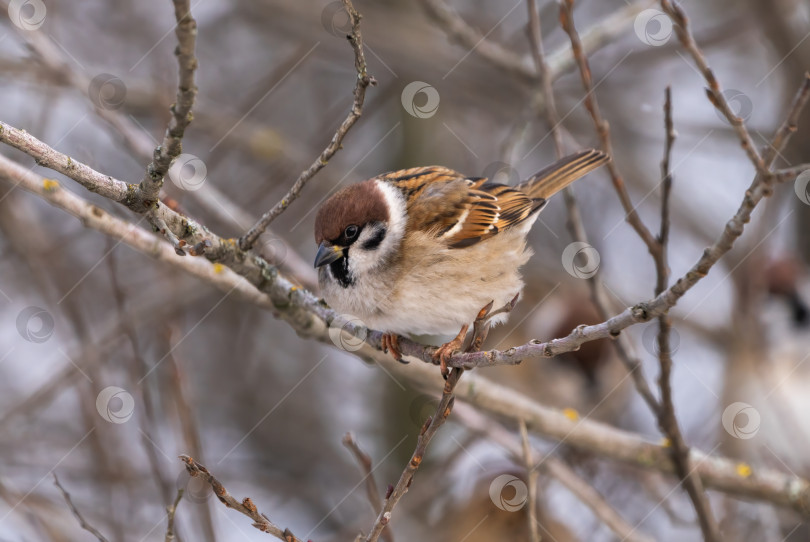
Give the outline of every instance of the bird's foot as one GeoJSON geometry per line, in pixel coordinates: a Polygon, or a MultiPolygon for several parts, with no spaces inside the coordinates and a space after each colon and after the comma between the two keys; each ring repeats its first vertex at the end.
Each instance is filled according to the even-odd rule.
{"type": "Polygon", "coordinates": [[[381,338],[382,348],[385,353],[390,353],[394,359],[404,364],[408,364],[409,362],[403,359],[399,346],[399,335],[392,333],[384,333],[381,338]]]}
{"type": "Polygon", "coordinates": [[[462,349],[466,335],[469,328],[469,324],[464,324],[456,337],[452,340],[440,346],[433,355],[434,362],[438,362],[440,366],[443,378],[447,379],[449,372],[447,364],[451,356],[462,349]]]}
{"type": "Polygon", "coordinates": [[[449,373],[449,369],[447,363],[454,354],[462,350],[466,352],[475,352],[480,350],[488,334],[491,319],[496,315],[510,312],[515,306],[519,298],[519,293],[505,305],[493,311],[494,301],[490,302],[480,310],[473,324],[473,330],[471,340],[464,349],[465,340],[469,326],[466,324],[462,327],[458,335],[451,341],[440,346],[433,355],[434,363],[439,363],[441,368],[441,374],[446,380],[449,373]]]}

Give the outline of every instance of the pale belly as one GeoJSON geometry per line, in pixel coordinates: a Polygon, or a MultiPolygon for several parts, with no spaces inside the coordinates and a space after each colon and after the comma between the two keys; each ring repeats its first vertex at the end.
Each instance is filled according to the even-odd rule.
{"type": "MultiPolygon", "coordinates": [[[[464,249],[449,249],[423,244],[405,251],[412,257],[390,272],[376,273],[371,277],[358,278],[355,284],[346,288],[334,283],[321,282],[324,298],[335,311],[361,319],[369,328],[406,335],[456,335],[463,324],[471,324],[480,310],[493,300],[495,309],[503,307],[522,291],[524,285],[518,269],[531,257],[531,251],[525,248],[524,233],[518,230],[499,234],[490,239],[464,249]]],[[[493,318],[492,324],[503,323],[509,315],[501,314],[493,318]]]]}

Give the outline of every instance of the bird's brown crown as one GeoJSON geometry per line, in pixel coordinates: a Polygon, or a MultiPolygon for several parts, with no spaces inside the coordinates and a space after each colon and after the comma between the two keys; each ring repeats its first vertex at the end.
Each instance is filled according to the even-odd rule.
{"type": "Polygon", "coordinates": [[[325,202],[318,211],[315,222],[315,239],[318,244],[324,241],[335,242],[349,225],[354,225],[361,227],[368,223],[378,221],[383,222],[389,220],[389,213],[383,193],[377,186],[375,181],[371,179],[345,187],[336,193],[325,202]]]}

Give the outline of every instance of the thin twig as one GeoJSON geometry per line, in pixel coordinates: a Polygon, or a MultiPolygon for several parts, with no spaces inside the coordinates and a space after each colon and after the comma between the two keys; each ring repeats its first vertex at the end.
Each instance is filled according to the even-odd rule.
{"type": "MultiPolygon", "coordinates": [[[[571,469],[567,464],[555,457],[547,455],[542,457],[532,451],[532,456],[530,469],[534,472],[542,471],[544,475],[551,476],[563,485],[593,512],[595,516],[617,535],[623,542],[652,542],[652,538],[640,532],[620,516],[598,491],[571,469]]],[[[524,460],[526,454],[525,450],[511,432],[507,431],[502,425],[474,410],[467,405],[460,404],[456,411],[465,426],[500,445],[517,460],[524,460]]],[[[526,424],[521,420],[520,424],[526,424]]]]}
{"type": "Polygon", "coordinates": [[[675,31],[682,45],[692,57],[709,86],[706,90],[707,96],[712,104],[722,113],[731,125],[740,140],[742,146],[756,170],[758,174],[762,176],[769,182],[772,174],[769,170],[770,164],[760,156],[742,118],[736,115],[724,95],[719,83],[701,50],[697,45],[689,27],[689,21],[681,7],[669,0],[661,0],[662,9],[675,23],[675,31]]]}
{"type": "Polygon", "coordinates": [[[197,91],[194,79],[197,62],[195,55],[197,24],[190,11],[190,0],[173,0],[176,21],[175,32],[178,42],[175,52],[178,62],[179,84],[175,102],[171,107],[172,117],[167,128],[162,144],[155,148],[152,162],[148,165],[146,173],[137,189],[137,197],[147,209],[152,207],[158,200],[161,187],[172,161],[182,153],[182,138],[193,117],[191,112],[197,91]]]}
{"type": "MultiPolygon", "coordinates": [[[[672,459],[676,471],[683,484],[696,512],[704,540],[714,542],[721,540],[720,531],[699,476],[695,473],[689,460],[689,450],[682,433],[675,413],[671,387],[672,355],[670,342],[671,332],[671,322],[667,312],[658,317],[659,329],[657,339],[660,367],[659,385],[661,397],[658,415],[658,423],[661,430],[668,438],[671,450],[672,459]]],[[[656,268],[658,272],[655,294],[659,296],[668,286],[668,244],[670,224],[669,202],[672,183],[672,175],[670,169],[671,153],[676,135],[673,127],[671,89],[667,86],[664,105],[665,127],[665,150],[661,165],[663,182],[662,189],[661,221],[658,241],[661,249],[655,257],[658,261],[656,268]]]]}
{"type": "MultiPolygon", "coordinates": [[[[563,28],[569,37],[574,55],[577,61],[585,93],[584,104],[592,119],[601,142],[602,148],[608,155],[613,156],[613,152],[609,124],[602,116],[593,87],[591,73],[581,40],[575,26],[573,18],[573,6],[574,0],[563,0],[560,5],[560,21],[563,28]]],[[[625,213],[625,218],[645,244],[653,256],[659,249],[658,244],[650,231],[642,222],[629,196],[623,179],[614,160],[610,160],[606,166],[610,174],[613,185],[625,213]]]]}
{"type": "Polygon", "coordinates": [[[352,26],[352,32],[347,37],[354,51],[357,79],[353,94],[354,98],[351,110],[331,139],[330,143],[313,163],[301,173],[289,191],[275,206],[265,213],[249,231],[239,239],[239,247],[243,250],[247,250],[253,246],[259,237],[265,230],[300,194],[306,183],[311,179],[322,169],[341,147],[342,141],[348,132],[361,116],[367,86],[376,84],[376,80],[368,74],[363,48],[363,40],[360,31],[361,16],[355,9],[350,0],[342,0],[346,11],[350,18],[352,26]]]}
{"type": "Polygon", "coordinates": [[[87,522],[75,506],[69,494],[60,483],[55,472],[53,473],[54,485],[59,489],[71,511],[78,521],[82,529],[86,530],[94,536],[101,542],[108,542],[108,540],[94,527],[87,522]]]}
{"type": "MultiPolygon", "coordinates": [[[[351,432],[347,432],[342,441],[345,447],[351,451],[358,463],[363,473],[366,484],[367,495],[370,503],[375,514],[379,515],[382,509],[381,501],[378,489],[373,475],[372,462],[370,457],[359,445],[351,432]]],[[[389,524],[382,532],[382,538],[389,542],[393,542],[393,534],[389,524]]]]}
{"type": "Polygon", "coordinates": [[[165,538],[165,542],[173,542],[175,538],[174,528],[175,516],[178,505],[184,494],[184,491],[181,487],[177,492],[175,500],[167,508],[167,529],[165,538]]]}
{"type": "Polygon", "coordinates": [[[460,369],[452,370],[445,383],[441,399],[433,416],[428,418],[423,425],[418,436],[416,448],[396,484],[387,494],[382,508],[379,513],[364,542],[374,542],[378,540],[383,530],[390,521],[395,507],[408,490],[415,474],[422,462],[427,446],[447,419],[453,407],[455,398],[453,394],[455,388],[464,371],[460,369]]]}
{"type": "MultiPolygon", "coordinates": [[[[531,64],[512,51],[491,40],[464,20],[460,15],[442,0],[420,0],[426,12],[448,36],[469,51],[474,52],[497,68],[526,82],[537,82],[538,74],[531,64]]],[[[652,3],[650,0],[641,0],[618,9],[583,32],[583,45],[587,51],[594,52],[608,44],[624,36],[638,14],[652,3]]],[[[551,78],[554,79],[576,67],[575,60],[569,48],[561,48],[549,54],[548,62],[550,67],[551,78]]]]}
{"type": "MultiPolygon", "coordinates": [[[[540,78],[546,118],[553,136],[557,158],[562,158],[565,154],[561,124],[556,107],[551,78],[543,49],[540,19],[535,0],[528,0],[529,16],[529,36],[533,56],[540,78]]],[[[658,407],[657,401],[650,388],[643,371],[640,360],[630,354],[631,349],[627,338],[620,336],[615,346],[620,359],[630,374],[639,393],[654,412],[658,407]]],[[[567,225],[574,239],[589,245],[584,225],[574,193],[570,187],[566,187],[563,191],[568,217],[567,225]]],[[[593,302],[601,317],[607,318],[612,312],[598,269],[596,274],[587,279],[593,302]]],[[[575,47],[571,47],[581,69],[584,64],[584,55],[575,47]]],[[[573,24],[571,31],[579,39],[573,24]]]]}
{"type": "Polygon", "coordinates": [[[528,507],[527,522],[528,520],[528,530],[531,542],[541,542],[540,534],[538,529],[539,525],[537,519],[537,508],[538,504],[537,493],[539,471],[533,467],[535,462],[533,456],[529,439],[528,430],[524,420],[520,420],[519,425],[522,443],[523,459],[527,471],[528,493],[528,499],[526,504],[528,507]]]}
{"type": "Polygon", "coordinates": [[[240,502],[230,494],[222,484],[202,465],[189,456],[185,455],[178,456],[186,465],[187,470],[190,476],[199,476],[212,487],[214,493],[224,505],[245,515],[253,520],[253,526],[259,530],[268,533],[285,542],[301,542],[301,540],[293,535],[289,529],[282,529],[274,523],[264,514],[259,512],[256,506],[248,496],[240,502]]]}

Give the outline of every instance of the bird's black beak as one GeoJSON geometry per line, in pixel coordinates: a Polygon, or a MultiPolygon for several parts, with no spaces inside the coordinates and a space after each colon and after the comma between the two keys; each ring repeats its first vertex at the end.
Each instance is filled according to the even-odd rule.
{"type": "Polygon", "coordinates": [[[328,244],[324,241],[319,246],[314,263],[314,267],[317,268],[334,262],[344,257],[344,247],[328,244]]]}

